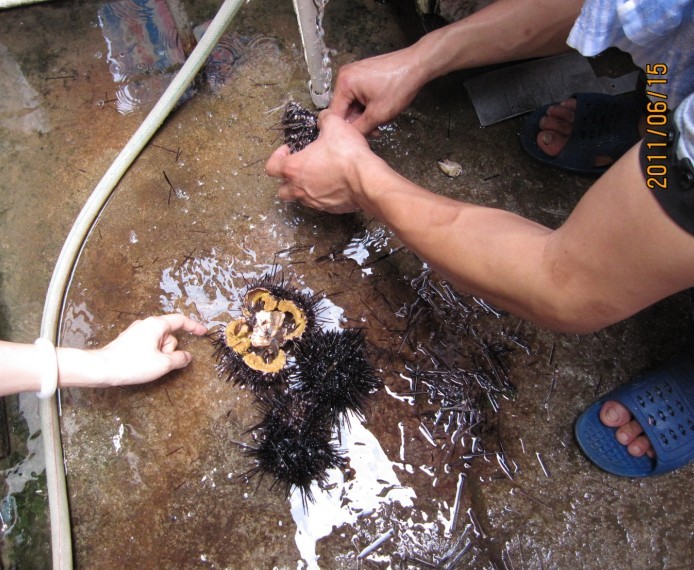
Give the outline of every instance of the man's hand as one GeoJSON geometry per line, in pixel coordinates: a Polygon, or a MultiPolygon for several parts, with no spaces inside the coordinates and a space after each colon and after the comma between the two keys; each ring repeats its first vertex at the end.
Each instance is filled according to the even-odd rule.
{"type": "Polygon", "coordinates": [[[284,201],[297,201],[306,206],[319,210],[337,214],[361,210],[359,202],[361,187],[356,166],[375,158],[369,147],[368,143],[358,130],[330,110],[325,110],[319,115],[318,122],[320,133],[318,139],[299,152],[292,155],[286,145],[279,148],[271,155],[266,164],[266,173],[283,180],[277,195],[284,201]]]}
{"type": "Polygon", "coordinates": [[[341,67],[338,73],[332,100],[329,107],[336,115],[353,124],[355,128],[366,137],[378,127],[392,120],[410,104],[427,79],[419,65],[417,58],[410,47],[405,49],[355,62],[341,67]]]}

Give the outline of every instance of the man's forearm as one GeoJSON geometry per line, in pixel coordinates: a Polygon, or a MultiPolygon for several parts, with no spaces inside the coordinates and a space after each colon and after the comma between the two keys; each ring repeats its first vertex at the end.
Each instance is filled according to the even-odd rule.
{"type": "Polygon", "coordinates": [[[428,81],[455,70],[473,68],[498,63],[551,55],[568,51],[566,40],[573,24],[579,15],[583,2],[578,0],[555,2],[547,0],[500,0],[457,22],[429,33],[411,47],[420,65],[428,74],[428,81]]]}
{"type": "Polygon", "coordinates": [[[363,167],[358,168],[358,203],[365,212],[378,218],[391,228],[406,245],[462,291],[482,296],[493,303],[520,316],[538,321],[544,320],[536,305],[549,301],[543,297],[548,293],[543,274],[545,244],[552,230],[526,219],[506,211],[478,206],[454,200],[429,192],[396,173],[378,157],[373,156],[372,162],[362,162],[363,167]]]}

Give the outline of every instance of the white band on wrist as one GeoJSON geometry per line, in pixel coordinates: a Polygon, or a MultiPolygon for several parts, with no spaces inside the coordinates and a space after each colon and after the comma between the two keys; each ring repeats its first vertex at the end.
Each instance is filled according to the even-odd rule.
{"type": "Polygon", "coordinates": [[[53,396],[57,388],[58,378],[58,367],[57,354],[54,345],[49,339],[43,338],[37,338],[34,343],[39,349],[40,357],[42,361],[41,386],[40,390],[37,394],[39,399],[47,399],[53,396]]]}

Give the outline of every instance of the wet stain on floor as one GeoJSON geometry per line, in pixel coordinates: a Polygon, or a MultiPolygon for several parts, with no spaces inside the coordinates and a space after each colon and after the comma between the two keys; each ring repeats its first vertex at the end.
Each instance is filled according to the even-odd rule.
{"type": "MultiPolygon", "coordinates": [[[[680,568],[691,558],[690,512],[680,497],[691,471],[686,469],[656,480],[626,481],[603,474],[583,459],[571,436],[574,417],[600,394],[675,353],[692,335],[685,316],[685,298],[674,297],[617,326],[587,337],[557,335],[483,307],[483,300],[460,297],[476,316],[445,340],[466,339],[453,349],[472,357],[465,369],[489,368],[486,358],[502,357],[507,384],[493,403],[480,404],[484,427],[463,440],[454,438],[456,415],[440,417],[434,379],[443,366],[430,345],[442,326],[429,304],[427,321],[409,321],[426,296],[455,298],[434,275],[429,283],[423,266],[385,227],[360,215],[330,216],[278,201],[275,182],[263,174],[264,161],[278,144],[281,109],[290,98],[309,108],[306,71],[291,2],[268,1],[245,4],[232,26],[240,38],[261,38],[259,56],[236,67],[230,81],[204,85],[172,114],[118,186],[86,242],[68,292],[61,328],[63,345],[85,347],[104,345],[137,317],[178,310],[213,328],[230,321],[246,282],[279,265],[305,290],[325,296],[336,324],[363,328],[384,388],[372,395],[364,424],[354,419],[341,436],[355,476],[337,472],[306,512],[298,496],[288,499],[267,481],[247,480],[248,458],[239,444],[259,419],[252,392],[218,377],[210,339],[180,339],[195,358],[189,367],[154,383],[126,389],[63,391],[61,417],[77,566],[86,568],[151,567],[272,568],[305,567],[516,568],[680,568]]],[[[113,102],[116,85],[104,57],[104,37],[96,21],[102,2],[82,2],[77,8],[63,2],[7,11],[0,21],[1,67],[17,70],[34,91],[27,107],[13,80],[0,83],[10,105],[2,116],[0,207],[2,300],[6,339],[29,342],[37,335],[46,284],[65,235],[81,205],[145,115],[144,107],[123,116],[113,102]],[[23,115],[42,114],[29,130],[16,126],[23,115]]],[[[385,130],[374,148],[404,175],[441,194],[514,211],[551,226],[560,224],[589,182],[584,179],[547,171],[524,156],[516,140],[519,120],[481,130],[458,75],[428,85],[405,114],[385,130]],[[464,166],[461,176],[449,179],[436,166],[444,156],[464,166]]],[[[330,0],[326,14],[326,38],[336,64],[390,50],[407,43],[398,6],[371,1],[330,0]]],[[[209,21],[218,6],[212,1],[185,4],[195,23],[209,21]]],[[[26,497],[40,495],[40,477],[18,492],[18,518],[27,522],[26,497]]],[[[33,550],[47,557],[46,535],[38,532],[29,538],[44,543],[33,550]]],[[[28,539],[14,529],[3,537],[6,544],[28,539]]],[[[4,463],[4,476],[11,484],[13,464],[4,463]]],[[[29,395],[21,399],[26,410],[36,405],[29,395]]]]}

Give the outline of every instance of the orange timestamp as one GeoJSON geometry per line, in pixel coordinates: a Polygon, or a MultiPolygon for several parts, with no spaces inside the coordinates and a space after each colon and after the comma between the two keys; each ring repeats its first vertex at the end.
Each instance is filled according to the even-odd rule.
{"type": "Polygon", "coordinates": [[[673,138],[674,134],[668,123],[670,119],[666,92],[668,67],[663,63],[645,65],[647,87],[646,94],[651,99],[646,106],[647,115],[646,120],[647,125],[646,132],[652,135],[644,143],[647,148],[645,155],[647,163],[645,171],[647,186],[651,189],[668,189],[668,157],[665,149],[671,146],[674,142],[673,138]]]}

